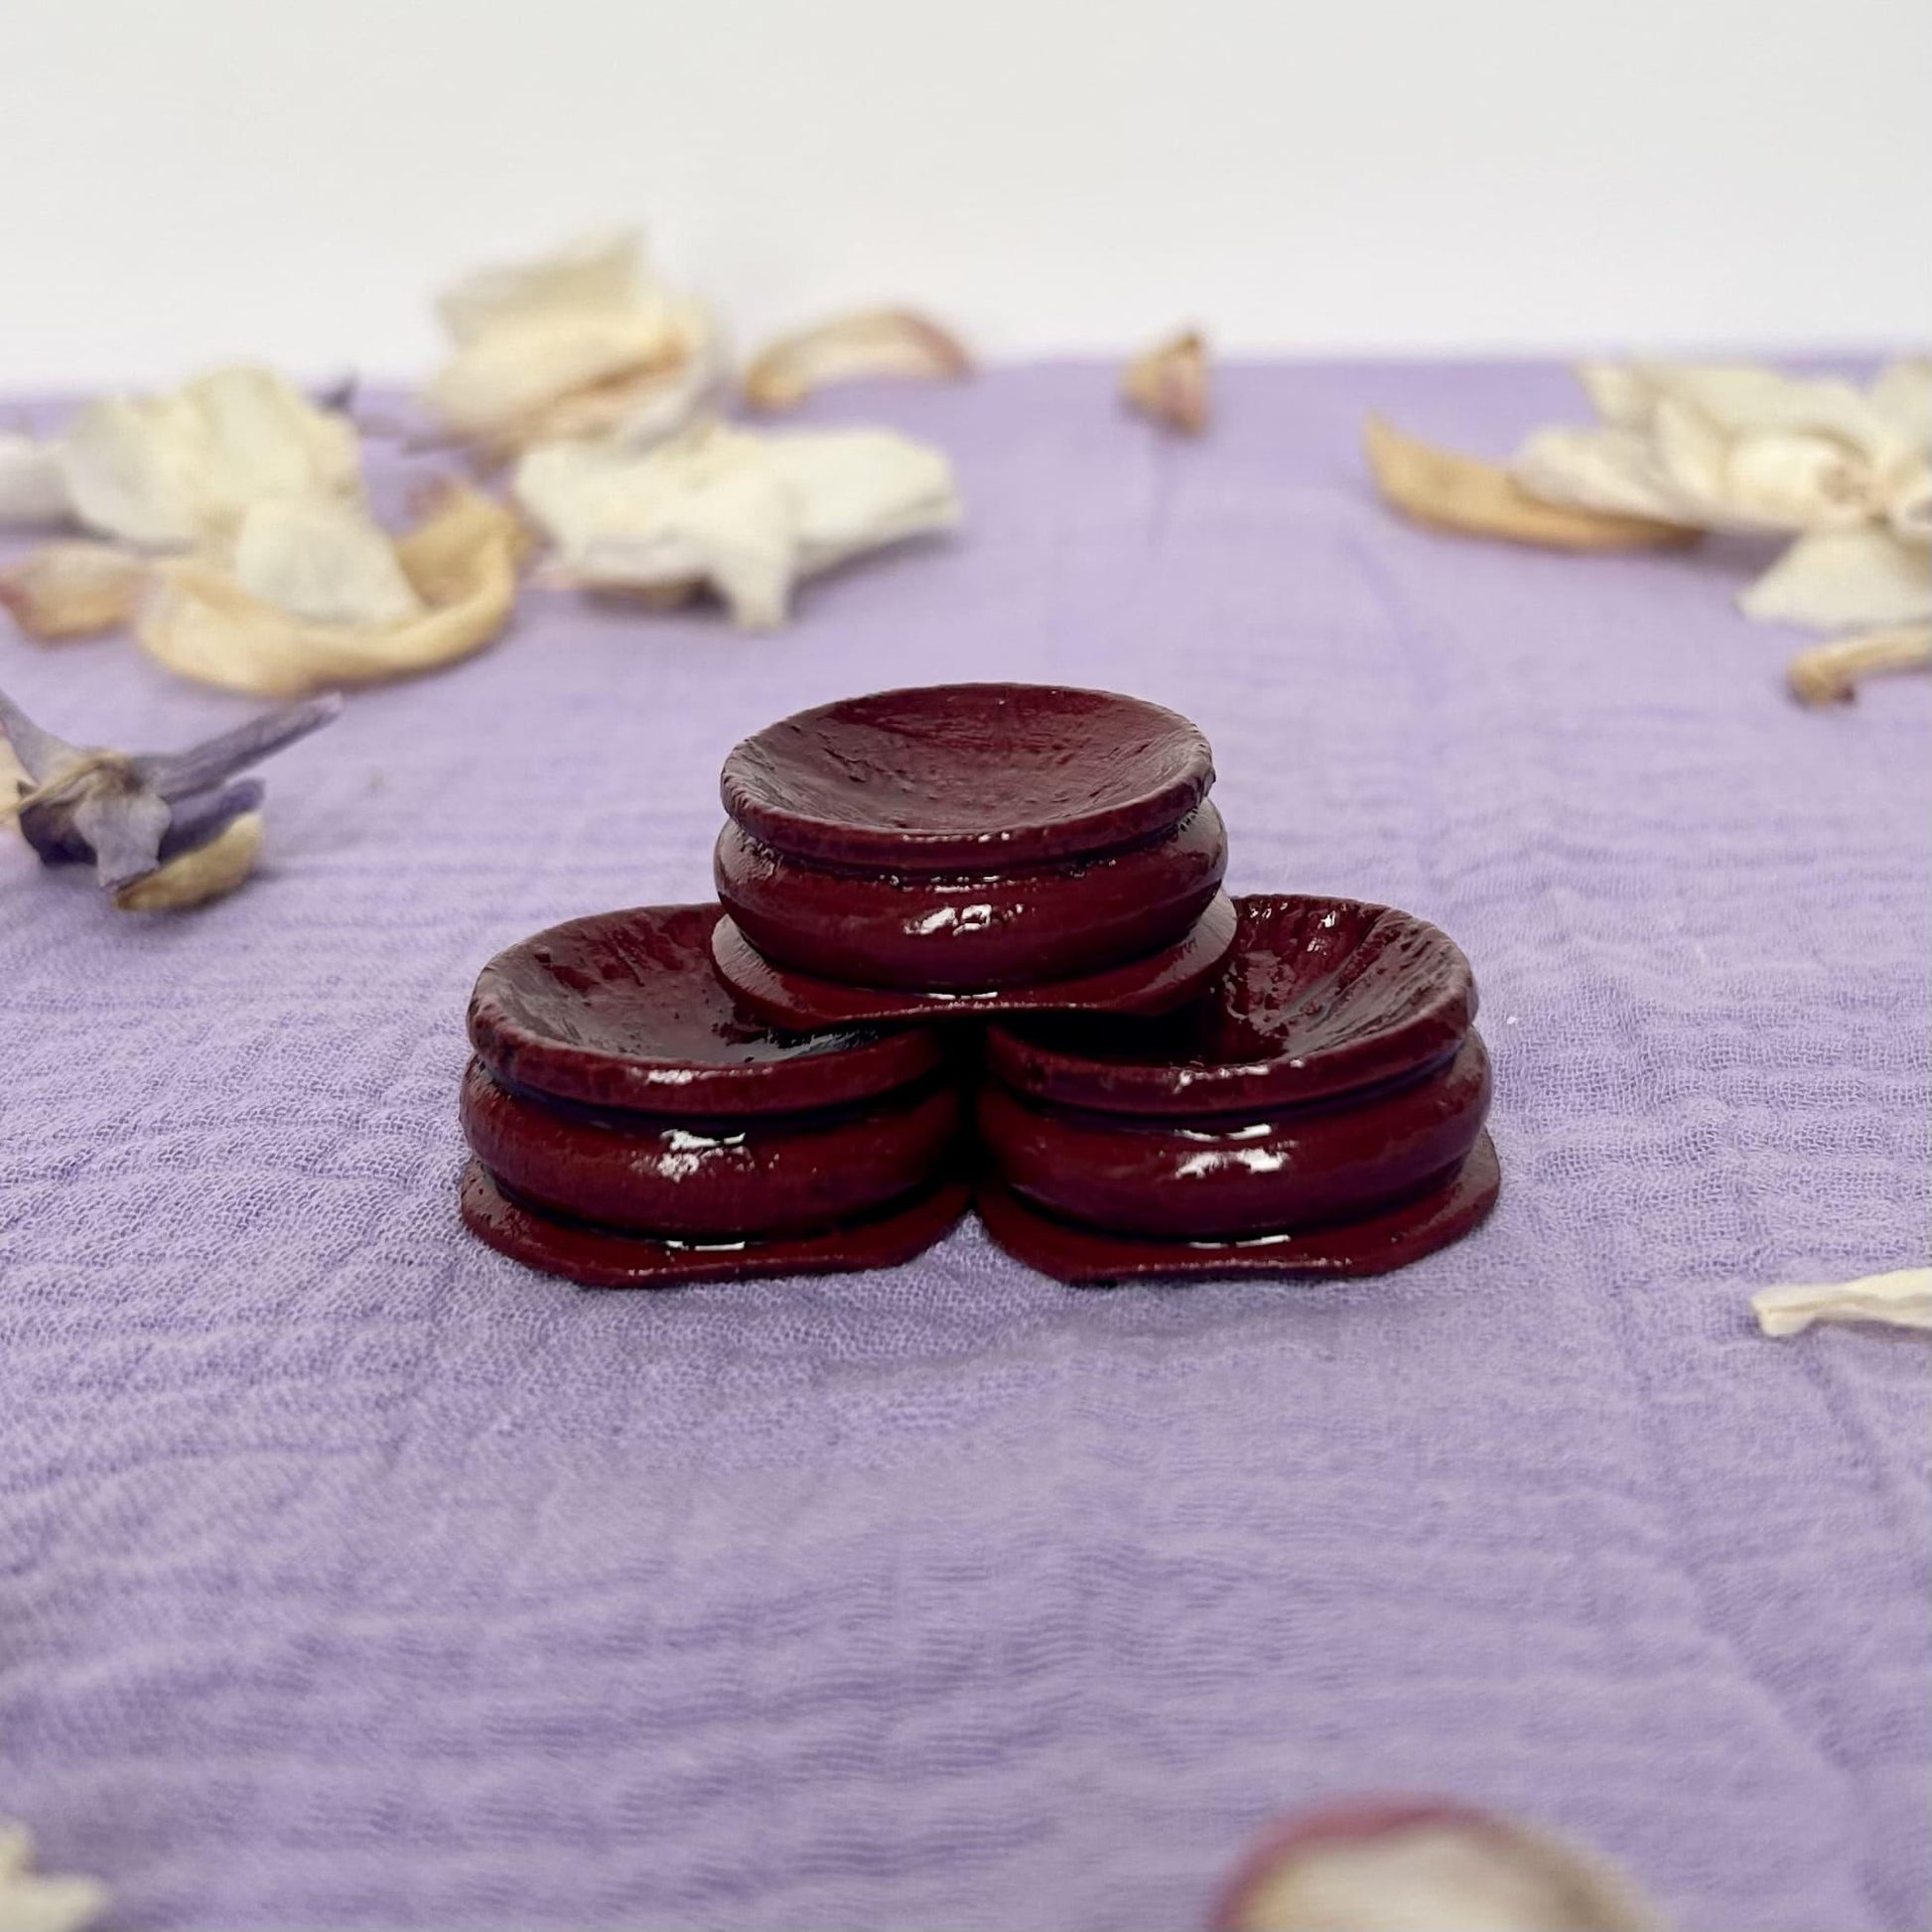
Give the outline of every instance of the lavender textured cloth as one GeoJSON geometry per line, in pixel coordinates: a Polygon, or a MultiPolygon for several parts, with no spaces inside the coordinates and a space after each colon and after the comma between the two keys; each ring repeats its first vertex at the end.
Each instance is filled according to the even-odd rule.
{"type": "MultiPolygon", "coordinates": [[[[1927,1353],[1916,1340],[1836,1329],[1777,1344],[1753,1332],[1747,1290],[1925,1259],[1931,681],[1894,681],[1842,713],[1804,714],[1780,688],[1790,638],[1731,612],[1745,551],[1592,561],[1424,535],[1377,506],[1356,456],[1364,411],[1487,450],[1579,402],[1554,368],[1258,367],[1227,373],[1212,435],[1177,444],[1117,413],[1106,370],[1049,366],[949,389],[842,393],[811,413],[928,433],[958,459],[970,528],[814,585],[781,634],[736,635],[715,615],[636,616],[534,592],[502,644],[446,676],[355,696],[344,721],[269,767],[271,867],[235,900],[176,921],[115,915],[84,881],[0,852],[5,1135],[0,1149],[0,1810],[33,1824],[47,1864],[103,1876],[119,1927],[635,1927],[1136,1932],[1194,1924],[1249,1834],[1280,1808],[1359,1789],[1438,1789],[1567,1828],[1627,1863],[1697,1932],[1922,1928],[1928,1901],[1927,1353]],[[1069,1293],[1005,1260],[970,1222],[917,1265],[861,1277],[601,1297],[528,1274],[468,1240],[454,1214],[463,1003],[486,956],[541,923],[621,903],[708,897],[718,763],[737,736],[799,705],[884,685],[987,675],[1106,684],[1179,707],[1214,741],[1235,886],[1385,898],[1444,923],[1475,961],[1496,1068],[1502,1206],[1469,1243],[1384,1281],[1069,1293]]],[[[123,640],[46,651],[3,640],[0,683],[64,735],[165,749],[248,709],[168,678],[123,640]]]]}

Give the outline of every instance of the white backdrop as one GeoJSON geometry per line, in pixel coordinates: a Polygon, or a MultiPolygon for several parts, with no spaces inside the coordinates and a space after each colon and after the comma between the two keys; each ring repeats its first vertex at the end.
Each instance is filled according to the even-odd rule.
{"type": "Polygon", "coordinates": [[[718,299],[742,339],[854,302],[916,300],[996,354],[1108,348],[1194,319],[1228,348],[1378,352],[1601,347],[1856,347],[1922,341],[1932,317],[1926,199],[1932,171],[1932,5],[1912,0],[1351,0],[1250,5],[1218,0],[5,0],[0,6],[0,385],[166,378],[240,352],[306,372],[410,372],[435,354],[427,293],[455,269],[636,217],[675,273],[718,299]]]}

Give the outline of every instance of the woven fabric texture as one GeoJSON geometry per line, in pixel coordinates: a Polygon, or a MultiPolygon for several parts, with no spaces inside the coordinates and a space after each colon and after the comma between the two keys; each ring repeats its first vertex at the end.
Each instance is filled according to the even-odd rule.
{"type": "MultiPolygon", "coordinates": [[[[1698,1932],[1909,1932],[1928,1911],[1927,1361],[1923,1341],[1843,1330],[1760,1339],[1748,1290],[1912,1264],[1927,1253],[1929,679],[1877,686],[1844,712],[1805,714],[1780,686],[1790,638],[1731,610],[1756,549],[1591,560],[1423,534],[1377,505],[1357,456],[1364,411],[1487,452],[1582,403],[1555,368],[1257,366],[1227,372],[1212,435],[1176,443],[1119,414],[1106,369],[1052,366],[817,399],[805,420],[897,422],[955,455],[969,526],[814,584],[781,633],[738,635],[715,613],[639,616],[534,590],[501,645],[450,674],[355,696],[339,724],[269,765],[269,864],[234,900],[178,920],[114,914],[85,880],[0,853],[0,1809],[33,1825],[46,1867],[98,1873],[120,1928],[647,1928],[1123,1932],[1195,1924],[1250,1834],[1281,1808],[1357,1790],[1436,1790],[1529,1815],[1621,1859],[1698,1932]],[[1388,900],[1441,922],[1476,965],[1506,1184],[1496,1217],[1465,1245],[1376,1282],[1067,1292],[1006,1260],[970,1221],[918,1264],[865,1276],[601,1297],[528,1274],[469,1240],[455,1218],[463,1005],[495,949],[556,918],[625,903],[707,897],[720,760],[739,736],[801,705],[885,685],[979,677],[1071,681],[1141,693],[1194,716],[1215,744],[1236,890],[1311,890],[1388,900]]],[[[5,638],[0,683],[64,736],[162,750],[233,721],[248,705],[172,680],[121,639],[45,651],[5,638]]]]}

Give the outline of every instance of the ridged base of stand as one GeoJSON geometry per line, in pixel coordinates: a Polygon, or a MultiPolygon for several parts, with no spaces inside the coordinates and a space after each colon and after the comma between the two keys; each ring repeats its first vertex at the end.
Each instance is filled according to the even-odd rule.
{"type": "Polygon", "coordinates": [[[493,1249],[529,1267],[596,1289],[666,1288],[710,1282],[840,1272],[894,1266],[912,1259],[942,1237],[963,1214],[971,1194],[965,1181],[950,1178],[880,1216],[819,1233],[720,1244],[662,1241],[551,1217],[506,1195],[485,1169],[474,1159],[465,1169],[460,1190],[462,1216],[470,1230],[493,1249]]]}
{"type": "Polygon", "coordinates": [[[1374,1275],[1406,1266],[1466,1235],[1484,1221],[1499,1195],[1500,1172],[1493,1143],[1485,1132],[1454,1176],[1445,1185],[1390,1210],[1353,1221],[1228,1242],[1170,1241],[1114,1234],[1046,1216],[1028,1205],[994,1177],[981,1181],[975,1205],[995,1243],[1016,1259],[1069,1286],[1101,1286],[1135,1280],[1230,1277],[1239,1275],[1347,1277],[1374,1275]]]}

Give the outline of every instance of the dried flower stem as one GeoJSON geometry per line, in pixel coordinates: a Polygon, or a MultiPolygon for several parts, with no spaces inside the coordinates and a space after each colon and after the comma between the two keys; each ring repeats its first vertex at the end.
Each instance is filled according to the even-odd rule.
{"type": "Polygon", "coordinates": [[[1791,660],[1786,673],[1791,693],[1807,707],[1854,701],[1859,684],[1869,676],[1932,668],[1932,624],[1908,624],[1877,629],[1808,648],[1791,660]]]}

